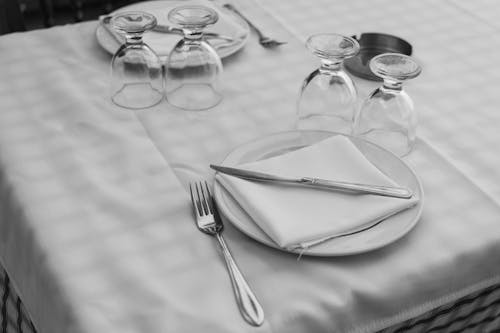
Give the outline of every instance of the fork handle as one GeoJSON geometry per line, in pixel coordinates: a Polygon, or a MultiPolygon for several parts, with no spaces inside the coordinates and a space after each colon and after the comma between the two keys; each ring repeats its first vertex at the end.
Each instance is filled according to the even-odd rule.
{"type": "Polygon", "coordinates": [[[231,4],[227,3],[223,5],[223,7],[231,11],[237,15],[245,21],[246,21],[249,26],[254,29],[260,39],[266,38],[265,37],[263,33],[262,33],[260,29],[253,24],[250,20],[237,9],[231,4]]]}
{"type": "Polygon", "coordinates": [[[261,326],[264,321],[264,313],[262,307],[255,296],[244,278],[232,256],[223,237],[219,231],[216,235],[216,237],[222,249],[227,268],[228,269],[236,299],[241,314],[246,321],[253,326],[261,326]]]}

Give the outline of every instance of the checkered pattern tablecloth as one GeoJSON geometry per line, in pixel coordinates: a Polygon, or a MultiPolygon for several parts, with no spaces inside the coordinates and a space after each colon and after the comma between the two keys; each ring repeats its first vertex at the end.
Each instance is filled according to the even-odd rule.
{"type": "MultiPolygon", "coordinates": [[[[94,37],[95,22],[0,37],[0,110],[0,257],[40,332],[304,332],[308,331],[371,332],[386,329],[437,327],[447,318],[449,304],[461,304],[453,314],[457,318],[466,313],[478,321],[455,320],[449,331],[474,327],[481,318],[497,317],[497,301],[485,302],[490,294],[497,299],[500,274],[496,264],[500,255],[499,209],[500,187],[500,157],[495,152],[500,120],[495,110],[500,98],[493,85],[500,72],[490,66],[500,51],[495,42],[494,27],[457,6],[429,1],[410,2],[374,1],[367,10],[365,1],[324,1],[310,2],[277,1],[238,2],[239,7],[266,30],[289,43],[273,51],[260,48],[254,35],[242,51],[224,60],[224,101],[215,109],[205,113],[188,113],[174,110],[165,103],[141,112],[127,112],[111,104],[107,92],[109,57],[97,44],[94,37]],[[347,258],[303,258],[297,262],[296,257],[259,245],[227,224],[226,237],[236,259],[267,312],[266,324],[256,329],[245,324],[236,309],[227,274],[212,239],[202,235],[193,227],[186,182],[201,177],[213,179],[208,163],[219,161],[237,145],[264,135],[294,128],[295,102],[301,81],[318,63],[304,48],[303,39],[312,32],[335,31],[347,34],[373,30],[396,33],[414,43],[416,57],[425,65],[423,75],[407,85],[420,115],[420,143],[408,160],[423,181],[426,198],[424,214],[416,228],[400,241],[378,251],[347,258]],[[467,312],[469,303],[480,309],[485,304],[493,305],[485,311],[467,312]]],[[[376,85],[357,80],[362,96],[376,85]]],[[[484,320],[485,330],[493,329],[498,320],[484,320]]]]}

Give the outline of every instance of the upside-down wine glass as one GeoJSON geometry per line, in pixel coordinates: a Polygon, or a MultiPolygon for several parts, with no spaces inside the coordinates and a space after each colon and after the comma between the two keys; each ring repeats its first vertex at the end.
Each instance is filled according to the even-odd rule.
{"type": "Polygon", "coordinates": [[[383,79],[383,85],[372,92],[363,104],[355,119],[353,134],[366,139],[387,149],[399,156],[405,156],[412,150],[416,140],[417,115],[414,110],[414,105],[411,99],[403,89],[403,82],[418,76],[421,71],[421,66],[411,57],[396,53],[386,53],[374,57],[370,62],[370,68],[373,73],[383,79]]]}
{"type": "Polygon", "coordinates": [[[213,9],[199,5],[187,5],[174,8],[168,13],[168,19],[182,28],[184,35],[169,54],[166,67],[167,76],[166,87],[166,98],[169,103],[179,108],[187,110],[205,110],[216,106],[222,99],[222,95],[219,90],[220,78],[222,71],[222,64],[220,58],[212,46],[203,39],[203,28],[218,21],[218,15],[213,9]]]}
{"type": "Polygon", "coordinates": [[[357,54],[359,50],[359,43],[352,38],[336,34],[314,34],[306,41],[306,47],[322,61],[319,68],[311,73],[303,82],[297,106],[298,117],[297,122],[297,129],[327,130],[345,134],[351,134],[357,100],[357,92],[353,81],[342,68],[343,60],[357,54]]]}
{"type": "Polygon", "coordinates": [[[163,97],[163,81],[162,68],[160,60],[154,51],[142,41],[142,36],[144,32],[153,28],[156,24],[156,19],[153,15],[143,12],[135,11],[119,13],[111,19],[111,24],[114,29],[125,35],[126,41],[118,50],[113,57],[111,68],[111,97],[113,102],[122,107],[132,109],[140,109],[150,107],[160,102],[163,97]]]}

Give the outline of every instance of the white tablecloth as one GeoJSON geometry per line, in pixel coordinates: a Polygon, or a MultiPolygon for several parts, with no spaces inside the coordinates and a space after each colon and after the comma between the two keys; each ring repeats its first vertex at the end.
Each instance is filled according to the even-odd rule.
{"type": "MultiPolygon", "coordinates": [[[[111,104],[108,94],[110,56],[99,47],[94,37],[96,21],[0,37],[0,259],[15,284],[40,333],[73,332],[369,332],[387,327],[500,281],[500,156],[498,148],[500,122],[498,85],[500,73],[495,61],[500,56],[499,27],[461,3],[425,1],[412,2],[374,1],[281,1],[237,2],[238,6],[269,32],[289,43],[273,51],[259,47],[254,35],[243,50],[224,61],[225,100],[217,108],[205,113],[191,113],[173,110],[166,102],[146,111],[128,112],[111,104]],[[423,63],[423,74],[407,85],[420,116],[418,149],[407,159],[422,179],[426,196],[423,217],[415,229],[400,241],[375,252],[345,258],[301,258],[262,246],[227,225],[226,236],[232,252],[264,308],[267,322],[259,329],[248,326],[238,313],[225,267],[214,240],[198,232],[193,224],[186,184],[201,177],[214,178],[207,164],[219,161],[236,146],[267,134],[294,128],[295,102],[301,81],[318,63],[303,45],[304,38],[313,32],[332,31],[348,34],[370,31],[394,33],[413,43],[416,58],[423,63]]],[[[362,96],[377,84],[357,80],[362,96]]]]}

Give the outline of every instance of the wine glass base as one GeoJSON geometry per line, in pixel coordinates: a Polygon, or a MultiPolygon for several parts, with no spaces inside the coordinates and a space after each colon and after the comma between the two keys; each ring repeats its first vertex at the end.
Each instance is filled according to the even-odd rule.
{"type": "Polygon", "coordinates": [[[112,101],[117,105],[124,108],[131,109],[143,109],[151,107],[161,102],[163,98],[163,92],[155,88],[149,83],[134,83],[132,84],[125,84],[122,88],[112,95],[112,101]]]}
{"type": "Polygon", "coordinates": [[[194,83],[192,84],[185,84],[171,91],[167,92],[166,96],[168,103],[178,108],[191,111],[200,111],[207,110],[216,106],[222,101],[222,95],[216,91],[211,84],[194,83]]]}

